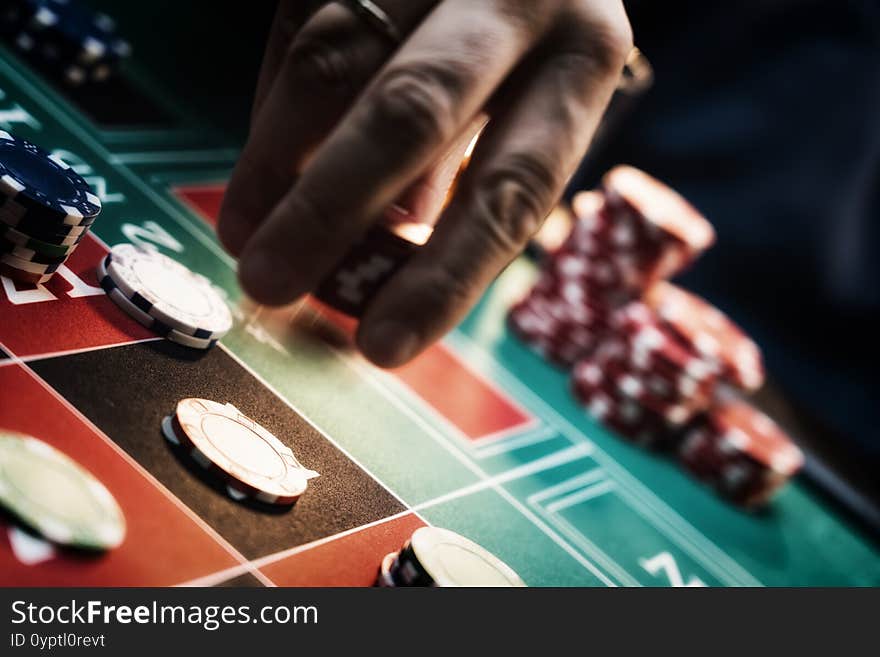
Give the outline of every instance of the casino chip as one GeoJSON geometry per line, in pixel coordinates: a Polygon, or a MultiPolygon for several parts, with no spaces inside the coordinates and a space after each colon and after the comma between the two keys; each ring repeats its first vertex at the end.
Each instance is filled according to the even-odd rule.
{"type": "Polygon", "coordinates": [[[127,244],[114,246],[96,269],[100,284],[116,304],[138,322],[170,340],[194,348],[209,349],[233,327],[233,318],[224,298],[209,280],[159,252],[127,244]]]}
{"type": "Polygon", "coordinates": [[[24,271],[4,262],[0,262],[0,275],[5,276],[13,280],[23,283],[27,283],[33,285],[41,285],[46,283],[53,277],[53,273],[41,274],[24,271]]]}
{"type": "Polygon", "coordinates": [[[601,342],[609,327],[609,321],[615,306],[590,299],[582,286],[572,281],[562,281],[551,275],[545,275],[526,298],[511,309],[508,316],[508,323],[512,331],[534,350],[549,361],[562,367],[569,367],[595,350],[601,342]]]}
{"type": "Polygon", "coordinates": [[[92,193],[88,183],[68,165],[59,158],[25,140],[14,137],[8,132],[0,131],[0,194],[3,200],[1,217],[4,223],[15,226],[13,218],[31,219],[36,223],[42,222],[59,231],[63,226],[76,227],[94,220],[102,209],[100,199],[92,193]]]}
{"type": "Polygon", "coordinates": [[[421,587],[525,587],[525,583],[509,566],[488,551],[467,538],[448,530],[434,527],[422,527],[415,531],[410,539],[399,553],[390,553],[383,560],[377,581],[378,586],[421,587]]]}
{"type": "Polygon", "coordinates": [[[588,414],[615,433],[641,445],[675,452],[684,443],[682,459],[690,469],[733,499],[747,505],[761,504],[790,474],[771,467],[751,452],[774,436],[777,449],[793,464],[799,459],[783,446],[782,433],[768,429],[769,419],[741,409],[736,417],[741,424],[753,420],[766,430],[762,436],[757,428],[741,429],[736,439],[723,438],[722,423],[734,424],[730,411],[722,420],[716,401],[730,385],[748,393],[758,390],[766,378],[759,348],[732,320],[708,302],[666,281],[692,264],[715,241],[715,232],[707,220],[680,195],[645,173],[628,166],[617,166],[603,177],[601,190],[577,194],[571,202],[575,220],[567,237],[541,250],[539,278],[526,297],[510,309],[507,322],[512,333],[549,362],[571,370],[570,390],[588,414]]]}
{"type": "Polygon", "coordinates": [[[38,263],[22,259],[10,254],[0,254],[0,261],[18,270],[35,274],[50,274],[56,272],[60,264],[48,264],[38,263]]]}
{"type": "Polygon", "coordinates": [[[376,583],[377,586],[384,588],[393,588],[398,586],[393,577],[392,572],[396,567],[398,552],[393,552],[386,555],[383,559],[380,568],[376,583]]]}
{"type": "Polygon", "coordinates": [[[181,333],[164,324],[148,314],[126,297],[106,271],[106,259],[99,262],[96,268],[96,275],[101,286],[116,305],[139,323],[172,342],[196,349],[208,349],[214,346],[217,341],[212,339],[202,339],[181,333]]]}
{"type": "Polygon", "coordinates": [[[745,507],[755,508],[766,504],[780,487],[800,470],[804,463],[803,453],[785,432],[770,418],[743,400],[720,401],[697,421],[688,432],[678,451],[679,458],[686,468],[699,479],[707,482],[727,498],[745,507]]]}
{"type": "Polygon", "coordinates": [[[332,308],[352,317],[360,318],[370,302],[387,282],[428,240],[434,229],[430,225],[413,222],[387,221],[370,229],[362,239],[349,252],[313,293],[316,298],[332,308]]]}
{"type": "MultiPolygon", "coordinates": [[[[641,446],[659,449],[667,449],[675,445],[679,433],[695,411],[690,407],[676,401],[653,398],[652,404],[645,401],[652,396],[645,392],[641,382],[637,382],[638,390],[630,390],[624,382],[625,377],[613,371],[609,362],[596,357],[579,361],[571,372],[571,392],[590,415],[601,422],[609,429],[641,446]]],[[[639,380],[632,376],[634,382],[639,380]]]]}
{"type": "Polygon", "coordinates": [[[29,142],[0,130],[0,273],[22,283],[41,284],[50,280],[52,274],[57,271],[88,233],[101,209],[100,199],[92,193],[87,182],[59,158],[29,142]]]}
{"type": "Polygon", "coordinates": [[[48,257],[56,257],[67,258],[76,249],[78,242],[69,245],[55,244],[36,239],[0,222],[0,239],[4,243],[0,246],[0,250],[6,251],[15,248],[22,248],[30,250],[38,254],[42,254],[48,257]]]}
{"type": "MultiPolygon", "coordinates": [[[[603,178],[602,184],[610,214],[619,218],[628,215],[636,221],[636,240],[643,231],[649,239],[676,242],[681,248],[685,257],[689,260],[694,258],[712,245],[716,236],[711,224],[689,203],[675,191],[642,171],[630,166],[617,166],[603,178]]],[[[615,222],[612,228],[617,229],[619,225],[615,222]]]]}
{"type": "Polygon", "coordinates": [[[76,0],[9,0],[0,14],[0,30],[18,50],[35,59],[41,67],[47,68],[71,86],[79,86],[88,82],[101,82],[113,76],[122,61],[130,56],[131,50],[129,43],[117,35],[115,23],[109,16],[93,10],[84,3],[76,0]]]}
{"type": "Polygon", "coordinates": [[[68,255],[48,255],[27,247],[20,246],[0,235],[0,254],[7,254],[28,262],[47,264],[63,264],[66,260],[68,256],[75,248],[71,249],[68,255]]]}
{"type": "Polygon", "coordinates": [[[643,173],[629,167],[617,167],[603,178],[603,190],[577,194],[571,204],[577,220],[559,247],[544,254],[540,279],[530,294],[509,312],[509,326],[526,344],[553,363],[568,368],[580,359],[589,356],[608,334],[611,317],[619,306],[642,296],[654,283],[681,272],[714,240],[714,232],[709,222],[671,189],[643,173]]]}
{"type": "Polygon", "coordinates": [[[763,385],[765,376],[760,350],[752,340],[722,312],[701,298],[669,283],[661,282],[651,288],[644,297],[645,302],[680,340],[716,366],[731,383],[748,392],[754,392],[763,385]]]}
{"type": "Polygon", "coordinates": [[[685,425],[697,415],[711,406],[722,382],[728,380],[732,371],[744,374],[731,379],[754,386],[764,380],[758,348],[719,311],[706,302],[668,283],[659,282],[645,293],[642,300],[634,301],[616,311],[611,321],[612,328],[595,353],[579,362],[572,371],[572,389],[589,413],[617,432],[642,444],[667,447],[674,445],[685,425]]]}
{"type": "Polygon", "coordinates": [[[48,539],[57,543],[81,548],[102,550],[119,546],[125,537],[125,522],[122,512],[110,492],[88,472],[68,457],[46,443],[35,438],[0,430],[0,504],[28,525],[37,530],[48,539]]]}
{"type": "Polygon", "coordinates": [[[234,499],[251,498],[268,504],[287,505],[294,503],[306,490],[310,479],[317,477],[318,473],[305,467],[297,460],[292,451],[270,432],[230,404],[223,405],[206,399],[189,398],[179,401],[175,414],[164,419],[162,425],[162,433],[168,441],[187,452],[203,468],[214,473],[224,481],[234,499]]]}

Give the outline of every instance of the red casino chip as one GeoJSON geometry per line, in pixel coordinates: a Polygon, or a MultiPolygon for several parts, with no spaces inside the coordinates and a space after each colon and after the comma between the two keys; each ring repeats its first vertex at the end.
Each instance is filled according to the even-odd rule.
{"type": "Polygon", "coordinates": [[[669,424],[680,427],[691,420],[695,415],[709,407],[712,399],[713,388],[697,388],[691,395],[684,394],[678,389],[671,386],[666,378],[653,372],[641,372],[627,368],[621,359],[603,361],[599,360],[607,380],[622,394],[664,418],[669,424]]]}
{"type": "MultiPolygon", "coordinates": [[[[596,294],[602,296],[614,295],[614,301],[636,298],[648,286],[656,280],[680,271],[684,265],[680,258],[677,265],[661,244],[637,239],[635,229],[627,219],[609,218],[604,210],[591,209],[588,214],[580,214],[571,234],[549,262],[547,268],[560,276],[581,281],[596,294]]],[[[580,200],[579,206],[585,205],[594,206],[595,196],[589,195],[589,201],[580,200]]]]}
{"type": "Polygon", "coordinates": [[[701,298],[670,283],[660,282],[647,291],[644,301],[660,318],[667,327],[685,344],[705,359],[717,364],[723,376],[731,383],[748,392],[756,391],[762,386],[765,378],[763,363],[759,348],[747,335],[722,312],[701,298]]]}
{"type": "Polygon", "coordinates": [[[612,320],[615,331],[620,340],[620,347],[630,364],[640,370],[667,374],[671,378],[682,383],[692,380],[698,383],[712,382],[716,381],[719,373],[717,364],[699,354],[692,346],[677,339],[660,320],[659,316],[649,307],[641,302],[633,302],[617,311],[612,320]]]}
{"type": "MultiPolygon", "coordinates": [[[[609,327],[616,309],[638,298],[658,280],[679,272],[714,239],[710,225],[672,191],[635,172],[636,182],[629,181],[628,170],[609,174],[607,187],[619,191],[616,204],[600,191],[578,194],[572,202],[576,220],[567,239],[544,262],[540,279],[528,297],[510,312],[510,325],[516,334],[551,361],[566,366],[590,354],[609,333],[609,327]],[[664,205],[655,212],[649,212],[643,207],[658,198],[664,205]],[[684,215],[680,220],[670,219],[666,214],[677,211],[684,215]],[[698,236],[701,230],[710,234],[698,236]],[[681,201],[677,207],[672,199],[681,201]]],[[[669,344],[658,344],[653,314],[644,309],[652,321],[642,321],[637,317],[625,327],[635,365],[642,369],[654,369],[654,361],[670,360],[672,367],[683,371],[700,362],[673,340],[661,340],[669,344]]]]}
{"type": "Polygon", "coordinates": [[[346,255],[340,263],[325,279],[314,292],[315,297],[332,308],[351,317],[360,318],[371,301],[390,278],[409,261],[419,248],[427,242],[434,229],[427,224],[399,221],[389,222],[372,227],[365,235],[346,255]]]}
{"type": "Polygon", "coordinates": [[[720,402],[697,421],[688,431],[678,450],[680,460],[696,477],[710,484],[726,497],[743,506],[753,508],[766,504],[781,486],[799,471],[804,462],[803,454],[789,436],[769,417],[743,400],[720,402]]]}
{"type": "Polygon", "coordinates": [[[570,382],[572,393],[584,408],[587,413],[604,424],[610,430],[640,445],[655,448],[668,448],[676,443],[679,429],[660,414],[624,394],[609,377],[601,362],[595,359],[587,358],[578,362],[573,369],[570,382]]]}
{"type": "Polygon", "coordinates": [[[714,231],[706,219],[675,192],[643,173],[630,167],[617,167],[603,179],[604,192],[587,192],[576,195],[572,204],[577,220],[569,237],[556,255],[556,260],[563,255],[573,256],[586,263],[588,281],[601,289],[615,289],[635,297],[655,282],[674,276],[682,271],[714,241],[714,231]]]}
{"type": "Polygon", "coordinates": [[[620,304],[635,298],[641,290],[645,279],[636,265],[631,265],[616,257],[603,254],[585,255],[572,252],[566,247],[555,254],[545,271],[557,279],[580,287],[585,295],[604,304],[620,304]]]}
{"type": "Polygon", "coordinates": [[[511,309],[508,316],[508,323],[514,333],[544,357],[555,364],[568,368],[578,360],[590,354],[605,339],[615,307],[607,305],[602,299],[596,297],[579,281],[562,278],[546,271],[526,298],[511,309]]]}
{"type": "Polygon", "coordinates": [[[543,260],[541,275],[529,295],[509,312],[509,324],[513,332],[547,360],[571,369],[571,391],[587,413],[613,432],[639,444],[663,448],[679,447],[683,434],[689,439],[679,452],[689,469],[731,498],[749,507],[763,503],[802,463],[800,453],[773,422],[747,405],[715,405],[721,386],[727,382],[745,391],[756,391],[764,381],[762,358],[757,345],[721,311],[702,299],[665,281],[683,270],[714,242],[716,234],[706,219],[677,193],[636,168],[616,167],[603,178],[603,191],[578,194],[571,204],[576,219],[566,240],[543,260]]]}
{"type": "Polygon", "coordinates": [[[599,346],[607,328],[605,317],[601,310],[575,304],[570,304],[560,299],[538,293],[534,293],[512,308],[508,315],[508,323],[512,331],[524,342],[543,357],[554,364],[567,368],[571,366],[578,360],[592,353],[599,346]]]}
{"type": "Polygon", "coordinates": [[[624,371],[639,379],[647,391],[654,396],[667,401],[686,400],[711,400],[716,393],[719,383],[718,377],[710,374],[702,367],[692,366],[693,376],[685,369],[677,369],[660,359],[642,355],[637,356],[633,349],[617,335],[611,335],[604,339],[596,352],[595,357],[605,361],[619,364],[620,371],[624,371]]]}
{"type": "Polygon", "coordinates": [[[602,182],[608,211],[616,218],[627,215],[633,216],[641,228],[658,239],[678,242],[684,249],[689,258],[693,259],[710,247],[715,242],[715,231],[705,217],[680,195],[669,187],[645,173],[630,166],[618,166],[606,174],[602,182]]]}

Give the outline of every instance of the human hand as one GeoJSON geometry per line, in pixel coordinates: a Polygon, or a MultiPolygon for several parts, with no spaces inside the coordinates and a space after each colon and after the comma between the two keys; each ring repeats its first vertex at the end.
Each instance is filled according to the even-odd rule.
{"type": "Polygon", "coordinates": [[[254,104],[251,133],[229,185],[220,218],[219,235],[228,250],[239,257],[242,287],[260,303],[284,305],[315,288],[364,232],[401,198],[419,221],[434,222],[464,147],[488,116],[490,120],[430,241],[390,280],[371,303],[358,328],[358,345],[366,356],[383,367],[403,364],[456,325],[496,275],[519,253],[547,215],[586,150],[617,83],[632,41],[621,0],[377,0],[404,38],[399,47],[341,3],[329,3],[313,14],[304,0],[281,0],[264,60],[254,104]]]}

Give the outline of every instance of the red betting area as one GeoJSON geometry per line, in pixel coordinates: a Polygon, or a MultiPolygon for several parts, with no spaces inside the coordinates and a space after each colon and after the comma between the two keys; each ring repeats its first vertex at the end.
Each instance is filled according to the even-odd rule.
{"type": "Polygon", "coordinates": [[[2,288],[0,295],[0,336],[7,347],[18,356],[23,358],[72,350],[112,346],[154,337],[153,333],[121,313],[99,285],[95,274],[95,265],[108,251],[94,236],[89,235],[50,281],[43,285],[18,284],[6,277],[0,277],[2,288]]]}
{"type": "Polygon", "coordinates": [[[216,227],[226,185],[222,183],[210,184],[188,185],[175,186],[172,191],[180,200],[210,225],[216,227]]]}
{"type": "Polygon", "coordinates": [[[273,556],[271,563],[261,564],[261,571],[279,586],[333,587],[344,586],[372,586],[376,579],[376,566],[388,553],[396,551],[408,540],[414,531],[427,524],[412,512],[403,514],[311,546],[295,549],[286,555],[273,556]]]}
{"type": "MultiPolygon", "coordinates": [[[[427,408],[448,425],[453,426],[465,440],[483,442],[500,438],[527,429],[536,424],[536,420],[511,398],[459,358],[451,349],[441,344],[434,346],[410,364],[395,371],[394,375],[425,403],[427,408]],[[437,381],[443,381],[444,385],[437,385],[437,381]]],[[[176,186],[173,191],[180,200],[211,226],[216,226],[225,188],[225,183],[176,186]]]]}
{"type": "Polygon", "coordinates": [[[503,392],[460,360],[452,350],[441,344],[433,347],[410,364],[395,371],[395,375],[447,422],[451,424],[468,440],[481,442],[499,438],[524,430],[538,422],[503,392]],[[441,380],[444,385],[436,385],[441,380]]]}
{"type": "Polygon", "coordinates": [[[0,367],[0,390],[15,390],[15,403],[0,403],[0,428],[38,437],[72,458],[98,478],[112,493],[121,507],[127,522],[126,538],[121,547],[100,555],[64,550],[50,545],[0,518],[0,586],[165,586],[187,581],[240,564],[242,560],[193,514],[167,493],[150,477],[56,394],[23,366],[13,364],[0,367]]]}

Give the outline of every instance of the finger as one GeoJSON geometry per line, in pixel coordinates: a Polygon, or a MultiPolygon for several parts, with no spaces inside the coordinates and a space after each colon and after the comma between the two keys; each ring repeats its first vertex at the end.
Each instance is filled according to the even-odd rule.
{"type": "Polygon", "coordinates": [[[260,104],[252,124],[251,133],[228,184],[218,223],[218,234],[225,247],[234,255],[238,255],[255,229],[289,188],[308,153],[332,129],[332,122],[338,118],[389,53],[388,45],[364,28],[351,11],[339,4],[333,3],[320,10],[285,48],[271,87],[260,104]]]}
{"type": "Polygon", "coordinates": [[[453,187],[473,142],[486,123],[486,116],[480,115],[461,136],[457,139],[436,164],[432,165],[428,171],[407,188],[404,192],[384,213],[383,220],[389,222],[419,223],[434,226],[453,191],[453,187]]]}
{"type": "MultiPolygon", "coordinates": [[[[233,255],[239,254],[254,231],[291,186],[308,157],[332,129],[362,89],[393,51],[393,45],[380,34],[369,28],[348,8],[338,3],[331,3],[314,15],[290,43],[267,97],[262,103],[252,126],[251,133],[228,185],[218,224],[219,238],[233,255]]],[[[436,0],[384,0],[402,29],[410,29],[436,0]]]]}
{"type": "Polygon", "coordinates": [[[369,308],[359,328],[358,343],[364,354],[379,366],[395,367],[409,360],[453,327],[461,320],[494,278],[519,253],[557,201],[568,178],[583,155],[615,87],[619,72],[617,65],[622,43],[599,61],[588,52],[571,51],[550,56],[518,92],[517,104],[499,116],[495,116],[480,140],[469,169],[465,172],[454,200],[441,219],[432,238],[413,260],[389,281],[369,308]]]}
{"type": "Polygon", "coordinates": [[[251,114],[253,122],[280,69],[286,52],[295,37],[316,7],[317,3],[300,0],[280,0],[276,9],[259,74],[251,114]]]}
{"type": "MultiPolygon", "coordinates": [[[[473,3],[467,0],[448,0],[437,7],[377,77],[319,150],[291,191],[278,204],[248,244],[241,258],[240,277],[244,288],[259,301],[273,305],[286,303],[314,288],[361,234],[465,129],[528,48],[541,21],[530,22],[512,9],[503,15],[496,14],[496,3],[473,3]]],[[[510,5],[531,14],[538,2],[510,5]]]]}

